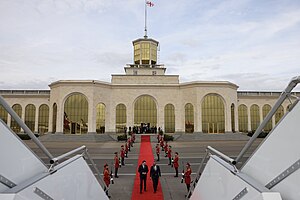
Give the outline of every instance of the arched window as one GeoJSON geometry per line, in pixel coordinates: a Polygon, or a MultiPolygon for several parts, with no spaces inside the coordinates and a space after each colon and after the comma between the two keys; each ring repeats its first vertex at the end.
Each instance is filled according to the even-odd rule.
{"type": "Polygon", "coordinates": [[[0,105],[0,119],[4,121],[4,123],[7,123],[8,112],[4,109],[2,105],[0,105]]]}
{"type": "Polygon", "coordinates": [[[165,132],[168,133],[174,133],[175,131],[175,109],[174,105],[171,104],[167,104],[164,109],[164,113],[165,113],[164,117],[165,123],[165,132]]]}
{"type": "Polygon", "coordinates": [[[88,129],[88,102],[86,98],[83,94],[71,94],[67,99],[64,105],[64,133],[79,134],[87,133],[88,129]]]}
{"type": "Polygon", "coordinates": [[[277,110],[275,114],[275,124],[276,124],[280,121],[284,114],[284,109],[282,105],[277,109],[277,110]]]}
{"type": "Polygon", "coordinates": [[[32,132],[34,132],[35,126],[35,113],[36,109],[34,105],[32,104],[28,104],[25,108],[25,123],[32,132]]]}
{"type": "Polygon", "coordinates": [[[126,106],[123,104],[118,104],[116,108],[116,132],[121,133],[119,132],[124,132],[125,126],[126,128],[127,115],[126,110],[126,106]]]}
{"type": "Polygon", "coordinates": [[[247,106],[243,104],[241,105],[239,105],[238,110],[239,128],[239,132],[248,132],[248,117],[247,106]]]}
{"type": "MultiPolygon", "coordinates": [[[[20,126],[18,125],[16,121],[12,118],[11,121],[11,128],[14,132],[19,133],[21,130],[20,126]]],[[[12,108],[21,119],[22,113],[22,108],[20,104],[16,104],[12,106],[12,108]]]]}
{"type": "Polygon", "coordinates": [[[40,134],[44,134],[44,133],[48,132],[49,120],[49,109],[48,105],[44,104],[42,104],[39,108],[38,126],[38,131],[40,134]]]}
{"type": "MultiPolygon", "coordinates": [[[[262,109],[264,110],[262,110],[263,114],[263,119],[265,119],[265,118],[270,111],[271,110],[271,106],[267,104],[265,105],[264,105],[262,109]]],[[[266,132],[270,132],[272,128],[272,120],[270,119],[266,125],[263,130],[266,132]]]]}
{"type": "Polygon", "coordinates": [[[232,131],[234,134],[235,130],[235,107],[233,103],[231,106],[231,125],[232,131]]]}
{"type": "Polygon", "coordinates": [[[57,117],[57,104],[55,103],[53,104],[53,108],[52,123],[52,133],[55,133],[56,131],[57,117]]]}
{"type": "Polygon", "coordinates": [[[105,133],[105,114],[106,108],[104,104],[103,103],[99,103],[96,108],[96,132],[99,133],[105,133]]]}
{"type": "Polygon", "coordinates": [[[134,105],[134,126],[139,127],[141,127],[141,132],[151,132],[151,128],[153,128],[157,127],[157,110],[156,103],[153,97],[147,95],[143,95],[143,96],[138,97],[134,105]]]}
{"type": "Polygon", "coordinates": [[[225,131],[225,113],[224,104],[220,96],[216,94],[210,94],[205,96],[203,101],[202,102],[202,131],[205,133],[224,133],[225,131]]]}
{"type": "Polygon", "coordinates": [[[255,104],[251,106],[250,109],[251,126],[251,130],[254,132],[258,127],[260,123],[259,107],[259,106],[255,104]]]}
{"type": "Polygon", "coordinates": [[[185,106],[185,132],[189,133],[193,133],[194,131],[194,109],[192,104],[191,103],[187,103],[185,106]]]}

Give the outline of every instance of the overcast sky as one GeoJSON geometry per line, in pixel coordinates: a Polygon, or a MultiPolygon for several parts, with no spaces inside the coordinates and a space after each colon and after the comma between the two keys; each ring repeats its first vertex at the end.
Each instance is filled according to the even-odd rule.
{"type": "MultiPolygon", "coordinates": [[[[292,77],[300,75],[300,0],[152,0],[154,7],[148,8],[148,36],[160,42],[159,63],[164,64],[167,69],[166,74],[172,74],[180,75],[180,82],[217,80],[233,82],[239,86],[239,90],[257,90],[280,91],[284,89],[292,77]]],[[[98,80],[110,82],[112,74],[124,74],[124,65],[133,62],[133,55],[132,41],[144,35],[144,0],[0,0],[0,89],[49,89],[48,84],[58,80],[98,80]]]]}

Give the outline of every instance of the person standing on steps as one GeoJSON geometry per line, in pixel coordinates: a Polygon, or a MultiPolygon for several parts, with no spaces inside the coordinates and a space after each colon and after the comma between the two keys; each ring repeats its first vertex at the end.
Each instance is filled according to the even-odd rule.
{"type": "Polygon", "coordinates": [[[172,152],[171,148],[172,148],[170,145],[167,151],[167,156],[169,160],[169,164],[167,165],[171,165],[172,163],[172,152]]]}
{"type": "Polygon", "coordinates": [[[191,179],[191,175],[192,171],[189,163],[187,163],[186,166],[186,170],[184,174],[184,178],[187,189],[188,193],[190,189],[191,179]]]}
{"type": "Polygon", "coordinates": [[[156,146],[156,149],[157,161],[160,161],[160,147],[158,143],[156,146]]]}
{"type": "Polygon", "coordinates": [[[140,175],[140,194],[142,194],[143,184],[144,186],[144,190],[146,193],[146,186],[147,174],[149,170],[145,160],[143,160],[142,164],[139,166],[138,171],[140,175]]]}
{"type": "Polygon", "coordinates": [[[108,191],[110,183],[110,179],[111,179],[109,170],[108,165],[109,164],[105,164],[104,167],[103,176],[103,180],[105,184],[105,188],[104,189],[109,199],[110,197],[108,193],[108,191]]]}
{"type": "Polygon", "coordinates": [[[118,152],[115,152],[114,162],[115,172],[115,178],[116,178],[120,177],[117,175],[118,171],[118,169],[120,166],[118,154],[118,152]]]}
{"type": "Polygon", "coordinates": [[[125,164],[124,165],[125,154],[124,145],[121,145],[120,155],[121,159],[121,165],[124,166],[125,164]]]}
{"type": "Polygon", "coordinates": [[[151,166],[150,173],[150,178],[152,179],[153,185],[154,193],[156,193],[159,179],[160,176],[161,178],[161,174],[160,167],[158,165],[157,166],[155,161],[153,161],[153,165],[151,166]]]}
{"type": "Polygon", "coordinates": [[[178,163],[179,159],[178,152],[175,152],[175,157],[173,161],[173,164],[176,174],[174,177],[178,177],[178,174],[179,162],[178,163]]]}

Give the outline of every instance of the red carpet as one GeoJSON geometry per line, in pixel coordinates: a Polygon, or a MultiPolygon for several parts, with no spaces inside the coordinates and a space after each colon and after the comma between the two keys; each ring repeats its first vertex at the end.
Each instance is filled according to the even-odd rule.
{"type": "MultiPolygon", "coordinates": [[[[163,195],[160,182],[159,182],[158,186],[157,191],[155,194],[153,191],[153,184],[151,180],[150,179],[150,169],[153,163],[154,159],[150,140],[150,136],[146,136],[142,135],[141,138],[140,152],[138,162],[138,166],[142,163],[143,160],[146,160],[149,170],[147,177],[147,191],[142,193],[142,194],[139,193],[140,181],[139,175],[138,171],[136,171],[136,175],[134,183],[134,187],[133,187],[131,200],[154,200],[152,199],[159,200],[164,200],[163,195]]],[[[136,170],[138,170],[138,167],[137,168],[136,170]]]]}

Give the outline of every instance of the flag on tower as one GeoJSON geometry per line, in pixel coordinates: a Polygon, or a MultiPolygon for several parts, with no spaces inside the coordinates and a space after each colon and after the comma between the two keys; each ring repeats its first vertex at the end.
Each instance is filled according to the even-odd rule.
{"type": "Polygon", "coordinates": [[[155,4],[150,1],[147,1],[146,3],[149,7],[153,7],[154,5],[155,4]]]}

